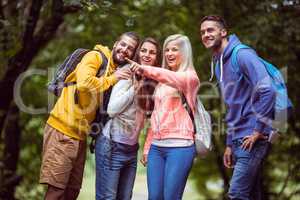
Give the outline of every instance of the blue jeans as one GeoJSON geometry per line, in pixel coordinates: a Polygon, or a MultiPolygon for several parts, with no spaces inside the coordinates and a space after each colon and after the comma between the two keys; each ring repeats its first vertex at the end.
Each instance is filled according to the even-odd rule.
{"type": "Polygon", "coordinates": [[[177,200],[181,199],[183,194],[187,179],[193,163],[193,160],[196,154],[195,146],[193,145],[189,147],[159,147],[152,144],[148,155],[147,174],[148,195],[149,200],[177,200]]]}
{"type": "Polygon", "coordinates": [[[241,145],[243,141],[242,139],[238,139],[233,141],[233,147],[232,145],[233,155],[233,159],[235,163],[234,169],[231,181],[228,195],[229,194],[230,199],[235,200],[259,200],[263,199],[262,196],[262,191],[263,191],[261,183],[262,183],[262,170],[263,162],[268,153],[269,148],[271,144],[266,140],[258,140],[254,145],[251,151],[241,149],[241,145]]]}
{"type": "Polygon", "coordinates": [[[131,199],[134,182],[136,174],[137,162],[137,158],[138,144],[134,145],[130,145],[114,142],[102,135],[97,138],[95,147],[96,169],[96,200],[129,200],[131,199]]]}

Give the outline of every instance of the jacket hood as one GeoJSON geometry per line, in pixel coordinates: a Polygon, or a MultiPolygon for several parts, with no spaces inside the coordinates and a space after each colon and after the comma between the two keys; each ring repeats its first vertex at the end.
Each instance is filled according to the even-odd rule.
{"type": "Polygon", "coordinates": [[[210,81],[212,80],[214,73],[214,64],[219,64],[221,69],[221,75],[220,82],[222,82],[223,72],[223,63],[227,61],[230,57],[234,48],[238,45],[242,43],[240,41],[238,38],[235,34],[233,34],[228,37],[228,43],[224,50],[221,53],[214,55],[211,63],[211,74],[210,81]]]}
{"type": "Polygon", "coordinates": [[[95,44],[94,50],[102,51],[105,55],[105,56],[110,57],[111,52],[109,48],[106,46],[102,46],[104,45],[97,44],[96,46],[95,44]]]}
{"type": "Polygon", "coordinates": [[[102,46],[104,45],[97,44],[96,46],[95,44],[94,50],[102,51],[104,54],[108,59],[112,66],[116,66],[115,65],[112,58],[112,51],[106,46],[102,46]]]}
{"type": "MultiPolygon", "coordinates": [[[[237,45],[241,44],[240,40],[238,38],[235,34],[233,34],[229,36],[228,41],[228,45],[227,45],[222,53],[223,55],[223,62],[227,61],[230,57],[233,50],[237,45]]],[[[218,55],[220,59],[220,57],[222,55],[218,55]]]]}

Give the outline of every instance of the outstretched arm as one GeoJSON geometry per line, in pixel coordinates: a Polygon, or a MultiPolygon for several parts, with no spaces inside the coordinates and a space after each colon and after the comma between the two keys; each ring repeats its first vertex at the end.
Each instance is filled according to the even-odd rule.
{"type": "Polygon", "coordinates": [[[199,79],[195,71],[194,70],[182,71],[173,71],[166,69],[156,67],[140,65],[137,63],[128,59],[126,60],[131,64],[131,68],[135,73],[140,74],[164,84],[168,85],[180,91],[185,92],[188,90],[192,90],[192,91],[199,86],[199,79]]]}

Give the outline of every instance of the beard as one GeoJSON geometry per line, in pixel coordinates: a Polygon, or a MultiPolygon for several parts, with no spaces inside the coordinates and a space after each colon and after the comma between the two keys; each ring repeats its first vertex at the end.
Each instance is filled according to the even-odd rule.
{"type": "Polygon", "coordinates": [[[119,53],[115,50],[113,50],[112,55],[112,56],[114,63],[116,63],[118,65],[123,65],[127,64],[127,60],[126,62],[125,57],[122,59],[118,58],[117,54],[119,53]]]}
{"type": "Polygon", "coordinates": [[[211,48],[214,49],[219,49],[221,47],[222,43],[222,39],[220,38],[221,39],[217,39],[214,43],[211,48]]]}
{"type": "Polygon", "coordinates": [[[222,42],[223,38],[221,37],[216,37],[212,44],[207,47],[207,48],[212,50],[213,51],[217,51],[221,48],[222,44],[222,42]]]}

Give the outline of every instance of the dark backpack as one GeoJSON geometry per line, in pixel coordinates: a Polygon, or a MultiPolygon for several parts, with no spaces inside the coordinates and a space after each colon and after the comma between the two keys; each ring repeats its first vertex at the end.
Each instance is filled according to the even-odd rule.
{"type": "Polygon", "coordinates": [[[91,154],[92,153],[94,153],[95,149],[95,145],[97,137],[102,133],[102,130],[106,123],[111,119],[107,112],[107,109],[110,97],[112,91],[112,87],[110,87],[110,88],[104,91],[103,94],[102,98],[102,102],[98,109],[96,113],[96,116],[94,120],[91,124],[91,129],[89,135],[92,138],[89,146],[91,154]]]}
{"type": "MultiPolygon", "coordinates": [[[[65,83],[65,79],[67,78],[70,73],[74,71],[76,67],[82,59],[85,54],[91,51],[96,51],[98,50],[92,50],[80,48],[78,49],[77,49],[64,60],[64,61],[57,69],[54,77],[48,85],[48,91],[52,93],[56,96],[59,97],[64,87],[68,87],[68,86],[76,84],[76,82],[69,82],[65,83]]],[[[99,77],[104,74],[106,70],[108,61],[105,55],[101,51],[97,51],[99,52],[102,58],[102,63],[96,76],[99,77]]]]}

